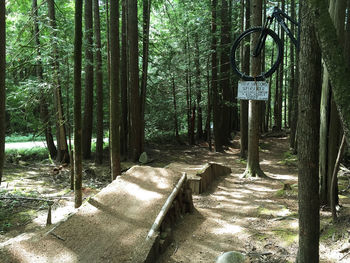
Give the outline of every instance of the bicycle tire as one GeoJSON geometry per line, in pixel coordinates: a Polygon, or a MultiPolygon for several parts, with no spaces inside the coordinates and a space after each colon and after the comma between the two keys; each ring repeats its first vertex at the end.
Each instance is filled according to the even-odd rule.
{"type": "Polygon", "coordinates": [[[230,55],[231,65],[236,74],[239,74],[240,78],[246,81],[254,81],[252,80],[260,81],[264,80],[269,77],[275,72],[282,60],[283,56],[283,46],[281,41],[277,34],[269,28],[265,28],[266,34],[270,36],[276,44],[277,48],[277,54],[271,67],[268,71],[264,72],[257,76],[253,76],[247,75],[240,71],[238,63],[236,61],[236,51],[243,39],[253,33],[262,31],[264,27],[253,27],[243,32],[235,41],[232,46],[230,55]]]}

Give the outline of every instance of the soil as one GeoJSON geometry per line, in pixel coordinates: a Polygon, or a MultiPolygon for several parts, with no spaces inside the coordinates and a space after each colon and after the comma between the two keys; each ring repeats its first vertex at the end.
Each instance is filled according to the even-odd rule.
{"type": "MultiPolygon", "coordinates": [[[[220,163],[231,168],[231,175],[221,177],[213,183],[207,192],[193,197],[195,209],[194,214],[187,214],[176,226],[174,232],[174,241],[158,262],[213,262],[224,251],[239,251],[249,256],[252,262],[294,262],[298,248],[297,177],[296,157],[289,153],[287,137],[273,137],[261,139],[260,148],[260,160],[261,168],[270,179],[245,179],[241,178],[246,166],[245,161],[239,158],[239,140],[237,136],[230,146],[222,153],[211,152],[205,143],[194,146],[165,144],[159,145],[149,145],[147,152],[153,161],[147,165],[162,167],[174,162],[192,165],[199,165],[211,162],[220,163]]],[[[0,188],[0,196],[13,197],[17,192],[35,194],[35,198],[54,199],[52,224],[57,223],[73,211],[73,194],[69,189],[69,167],[62,167],[47,163],[36,164],[18,163],[20,164],[6,164],[3,182],[0,188]]],[[[340,196],[341,204],[339,222],[334,226],[331,222],[331,213],[325,209],[321,211],[321,233],[320,252],[321,262],[350,262],[350,248],[349,237],[350,223],[349,218],[350,210],[349,191],[340,196]]],[[[47,206],[43,203],[26,200],[35,209],[35,215],[23,221],[18,220],[6,229],[0,229],[0,248],[6,245],[45,230],[47,215],[47,206]]],[[[109,168],[105,165],[96,167],[91,163],[85,163],[84,197],[89,198],[109,183],[109,168]]],[[[348,184],[348,177],[345,173],[338,182],[346,189],[348,184]]],[[[9,200],[0,200],[4,206],[12,204],[9,200]]],[[[131,167],[132,163],[123,163],[124,169],[131,167]]],[[[20,210],[18,205],[15,210],[20,210]]],[[[22,205],[24,200],[19,201],[22,205]]]]}

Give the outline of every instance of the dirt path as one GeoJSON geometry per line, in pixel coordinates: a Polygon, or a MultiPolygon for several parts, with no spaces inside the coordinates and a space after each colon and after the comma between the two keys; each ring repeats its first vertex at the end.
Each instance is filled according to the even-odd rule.
{"type": "MultiPolygon", "coordinates": [[[[228,149],[225,154],[217,155],[211,157],[207,156],[211,161],[221,162],[232,169],[232,174],[216,181],[208,193],[194,196],[195,213],[184,218],[174,232],[174,242],[159,261],[160,263],[189,262],[213,262],[223,252],[235,250],[251,255],[252,262],[294,262],[297,252],[298,233],[297,196],[297,170],[295,157],[288,153],[288,138],[267,138],[262,141],[260,153],[261,166],[264,172],[275,180],[249,179],[240,178],[245,168],[245,164],[238,160],[239,150],[235,147],[228,149]],[[292,186],[292,190],[283,190],[285,182],[292,186]]],[[[333,234],[333,240],[328,234],[321,237],[320,252],[322,262],[350,262],[350,257],[346,258],[339,250],[343,247],[348,245],[348,241],[341,230],[336,230],[333,234]]],[[[323,233],[329,233],[330,218],[329,212],[323,212],[321,224],[323,233]]],[[[202,156],[198,150],[195,159],[199,160],[206,159],[206,155],[202,156]]],[[[346,227],[350,227],[347,222],[346,227]]]]}
{"type": "MultiPolygon", "coordinates": [[[[174,241],[159,261],[160,263],[173,262],[195,263],[202,262],[213,262],[222,252],[234,250],[249,253],[255,257],[255,262],[294,262],[297,251],[298,224],[297,215],[297,177],[296,158],[288,152],[288,138],[264,138],[260,144],[260,161],[263,171],[274,180],[250,179],[241,179],[240,175],[244,172],[246,164],[239,157],[239,144],[238,137],[228,149],[223,153],[210,152],[205,144],[192,147],[181,145],[174,146],[170,144],[150,145],[147,151],[153,162],[147,165],[162,167],[174,162],[186,165],[202,165],[209,162],[216,162],[232,168],[232,173],[228,176],[222,177],[214,183],[206,193],[194,196],[195,212],[184,217],[177,226],[174,232],[174,241]],[[283,190],[285,182],[290,186],[292,190],[283,190]]],[[[10,167],[4,177],[8,181],[1,191],[20,191],[26,192],[34,190],[38,196],[58,196],[62,195],[71,197],[70,202],[60,202],[57,208],[64,209],[72,206],[73,193],[69,191],[69,171],[64,169],[57,174],[53,173],[53,167],[43,164],[38,167],[10,167]]],[[[350,262],[350,255],[345,254],[350,250],[349,237],[350,221],[349,223],[350,206],[349,197],[345,194],[340,197],[343,205],[341,212],[341,223],[334,227],[330,222],[330,213],[322,210],[321,217],[321,233],[320,254],[323,262],[350,262]],[[344,253],[340,250],[349,247],[344,253]]],[[[90,166],[86,169],[84,186],[86,187],[86,197],[97,192],[108,183],[109,169],[106,165],[99,167],[90,166]]],[[[29,231],[36,231],[44,226],[46,212],[44,211],[41,222],[34,221],[33,227],[18,227],[4,235],[0,236],[0,242],[11,241],[10,238],[29,231]]],[[[59,219],[54,218],[54,223],[59,219]]]]}

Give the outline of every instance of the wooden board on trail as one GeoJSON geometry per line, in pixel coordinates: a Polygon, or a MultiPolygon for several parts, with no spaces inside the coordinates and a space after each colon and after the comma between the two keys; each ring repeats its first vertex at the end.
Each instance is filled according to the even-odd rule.
{"type": "Polygon", "coordinates": [[[48,234],[35,235],[31,239],[15,243],[1,249],[0,254],[1,262],[33,262],[37,263],[44,262],[60,263],[67,262],[144,262],[153,242],[146,242],[146,236],[159,212],[181,176],[181,172],[175,172],[169,169],[135,166],[125,174],[119,177],[86,203],[74,214],[48,234]]]}

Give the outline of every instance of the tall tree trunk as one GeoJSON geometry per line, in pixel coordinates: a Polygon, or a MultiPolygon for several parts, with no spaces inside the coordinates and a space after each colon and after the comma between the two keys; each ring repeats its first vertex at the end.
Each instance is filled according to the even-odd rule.
{"type": "Polygon", "coordinates": [[[203,138],[203,124],[202,113],[201,102],[202,98],[201,85],[201,81],[200,76],[201,78],[200,67],[200,55],[198,34],[195,34],[195,63],[196,85],[197,105],[197,135],[196,133],[197,137],[198,140],[203,138]]]}
{"type": "Polygon", "coordinates": [[[213,117],[214,133],[214,137],[215,151],[219,152],[223,151],[223,144],[221,139],[220,126],[222,116],[221,115],[221,109],[219,105],[218,79],[218,74],[217,51],[217,36],[216,38],[217,30],[217,0],[212,0],[212,10],[211,33],[212,41],[211,45],[212,53],[211,57],[212,61],[212,82],[211,80],[213,99],[213,117]]]}
{"type": "Polygon", "coordinates": [[[110,24],[109,11],[110,13],[109,2],[111,0],[105,0],[106,6],[106,22],[107,44],[107,64],[108,84],[110,84],[110,76],[111,78],[110,69],[110,63],[111,65],[110,58],[110,24]]]}
{"type": "Polygon", "coordinates": [[[119,37],[119,0],[110,0],[110,37],[111,65],[111,69],[110,92],[110,152],[111,174],[111,179],[114,180],[117,176],[121,174],[120,155],[120,130],[119,132],[120,124],[120,101],[119,70],[120,50],[119,37]]]}
{"type": "Polygon", "coordinates": [[[122,33],[121,38],[122,36],[121,45],[122,43],[121,50],[121,132],[120,136],[121,140],[121,155],[127,155],[128,141],[128,100],[129,102],[128,95],[128,68],[127,45],[127,0],[122,0],[122,33]]]}
{"type": "Polygon", "coordinates": [[[52,40],[53,56],[53,60],[52,64],[54,77],[53,78],[54,83],[55,105],[56,110],[57,142],[57,161],[64,163],[69,163],[70,159],[68,149],[65,123],[63,107],[62,95],[60,79],[59,58],[58,48],[56,40],[57,36],[56,30],[57,30],[55,14],[55,5],[54,0],[47,0],[48,8],[48,14],[50,21],[50,25],[52,29],[52,40]]]}
{"type": "Polygon", "coordinates": [[[94,84],[93,73],[93,21],[92,0],[85,0],[84,14],[85,26],[85,97],[84,106],[83,129],[82,139],[83,141],[83,158],[87,159],[91,157],[91,144],[92,134],[93,112],[93,88],[94,84]]]}
{"type": "MultiPolygon", "coordinates": [[[[320,202],[324,205],[330,205],[331,198],[331,185],[333,173],[341,137],[341,125],[336,105],[332,96],[332,89],[330,85],[327,68],[324,68],[322,91],[321,117],[320,140],[320,168],[319,166],[321,181],[321,191],[320,195],[321,199],[320,202]]],[[[341,47],[344,47],[344,29],[345,19],[346,1],[332,1],[330,4],[329,11],[338,34],[339,43],[341,47]]],[[[335,179],[336,191],[332,192],[335,194],[334,200],[338,201],[337,176],[335,179]]]]}
{"type": "Polygon", "coordinates": [[[98,0],[94,0],[94,27],[95,35],[96,57],[96,67],[95,71],[96,77],[96,100],[97,104],[96,111],[96,153],[95,162],[98,164],[102,164],[103,160],[103,101],[103,76],[102,65],[101,42],[101,38],[100,19],[99,2],[98,0]]]}
{"type": "Polygon", "coordinates": [[[81,100],[82,94],[81,81],[82,59],[82,7],[83,5],[82,0],[75,0],[75,20],[74,61],[74,168],[75,182],[74,186],[75,196],[75,208],[80,207],[82,203],[82,135],[81,100]]]}
{"type": "Polygon", "coordinates": [[[311,17],[311,9],[307,2],[302,2],[301,15],[303,18],[301,22],[300,48],[300,73],[298,123],[297,133],[298,139],[298,156],[299,162],[298,166],[299,174],[298,186],[299,192],[298,196],[299,202],[299,240],[298,263],[308,263],[319,262],[319,233],[320,229],[319,200],[319,188],[318,169],[319,131],[320,115],[319,110],[320,105],[321,55],[316,38],[315,31],[311,17]]]}
{"type": "Polygon", "coordinates": [[[211,121],[212,103],[212,95],[210,79],[210,57],[208,57],[207,60],[207,113],[206,126],[206,130],[205,135],[206,133],[206,139],[209,145],[209,150],[212,151],[211,131],[211,121]]]}
{"type": "Polygon", "coordinates": [[[187,89],[187,100],[188,120],[188,137],[190,146],[195,144],[195,138],[194,134],[195,126],[195,106],[196,108],[195,102],[193,106],[192,105],[192,77],[191,66],[192,68],[191,61],[191,57],[190,46],[189,35],[187,31],[186,35],[187,57],[186,83],[187,89]]]}
{"type": "Polygon", "coordinates": [[[138,30],[137,7],[137,0],[128,0],[128,29],[129,53],[129,70],[130,74],[129,76],[130,92],[131,96],[130,101],[130,119],[131,123],[130,138],[130,156],[134,161],[138,160],[141,153],[141,118],[140,114],[141,110],[140,105],[139,77],[139,73],[138,60],[139,56],[138,43],[138,30]]]}
{"type": "Polygon", "coordinates": [[[149,46],[149,38],[150,18],[151,0],[143,0],[143,46],[142,67],[141,90],[141,152],[145,151],[144,150],[145,132],[145,114],[146,98],[147,84],[148,68],[149,46]]]}
{"type": "MultiPolygon", "coordinates": [[[[49,110],[48,111],[47,95],[43,92],[41,92],[40,105],[40,115],[43,125],[45,136],[46,143],[51,157],[53,159],[55,159],[57,155],[57,150],[55,146],[51,129],[49,110]]],[[[37,53],[38,57],[36,67],[36,74],[40,82],[43,82],[43,72],[41,56],[40,36],[38,18],[38,9],[37,0],[32,0],[32,9],[34,21],[34,35],[37,53]]]]}
{"type": "Polygon", "coordinates": [[[6,16],[5,1],[1,1],[0,6],[0,184],[1,184],[3,172],[3,168],[5,157],[5,132],[6,126],[5,107],[5,103],[6,97],[5,90],[6,62],[6,16]]]}
{"type": "Polygon", "coordinates": [[[350,69],[343,55],[339,51],[340,47],[338,37],[330,16],[327,9],[327,3],[323,1],[308,0],[309,8],[311,9],[310,16],[312,16],[316,31],[316,35],[321,49],[323,59],[328,70],[329,76],[333,91],[333,97],[337,106],[340,115],[347,141],[350,142],[350,106],[349,102],[350,98],[350,94],[348,91],[348,83],[350,83],[350,69]]]}
{"type": "Polygon", "coordinates": [[[174,116],[174,127],[176,140],[178,141],[180,140],[179,137],[178,123],[177,112],[177,108],[176,93],[176,89],[174,73],[172,75],[172,92],[173,98],[174,116]]]}
{"type": "Polygon", "coordinates": [[[228,16],[228,0],[221,0],[221,37],[220,72],[220,89],[222,92],[222,98],[223,100],[221,105],[222,109],[222,115],[223,121],[221,121],[221,126],[220,130],[223,144],[226,145],[229,143],[230,137],[230,108],[229,103],[230,104],[230,69],[229,55],[230,51],[230,28],[228,16]]]}
{"type": "MultiPolygon", "coordinates": [[[[248,101],[246,100],[240,100],[240,143],[240,156],[245,159],[247,158],[248,144],[248,101]]],[[[242,69],[247,73],[249,72],[250,64],[250,43],[246,43],[244,46],[242,64],[243,62],[242,69]]],[[[245,30],[246,30],[251,27],[250,26],[250,0],[245,0],[246,5],[245,6],[245,30]]]]}
{"type": "MultiPolygon", "coordinates": [[[[284,67],[284,53],[283,51],[282,61],[280,64],[279,68],[279,72],[278,79],[279,77],[278,85],[279,86],[275,88],[278,88],[277,104],[278,105],[277,110],[276,129],[278,131],[280,131],[282,128],[282,115],[283,91],[284,67]]],[[[283,31],[281,27],[280,30],[280,34],[282,43],[284,43],[284,29],[283,31]]],[[[281,8],[284,13],[285,9],[284,0],[282,0],[281,3],[281,8]]],[[[283,48],[284,50],[285,52],[285,48],[283,48]]]]}
{"type": "MultiPolygon", "coordinates": [[[[265,175],[263,171],[261,170],[259,162],[259,112],[260,106],[259,101],[255,101],[249,100],[249,107],[248,138],[248,157],[246,170],[243,177],[264,177],[265,175]]],[[[262,23],[262,0],[253,0],[251,3],[251,17],[253,26],[260,26],[262,23]]],[[[261,73],[261,62],[260,58],[251,57],[251,75],[257,75],[261,73]]],[[[258,37],[254,37],[251,41],[250,48],[251,46],[251,54],[253,51],[253,49],[258,41],[258,37]]]]}
{"type": "MultiPolygon", "coordinates": [[[[289,86],[290,84],[289,95],[289,116],[290,138],[290,146],[293,150],[295,146],[296,129],[297,125],[297,119],[296,117],[297,113],[297,109],[296,102],[297,98],[293,95],[298,93],[294,91],[297,87],[295,79],[296,79],[295,72],[295,58],[294,45],[290,43],[290,54],[291,52],[290,59],[291,63],[290,68],[290,81],[289,86]]],[[[291,0],[291,16],[296,22],[295,1],[295,0],[291,0]]],[[[291,25],[291,30],[294,35],[295,35],[295,26],[292,22],[291,25]]]]}
{"type": "MultiPolygon", "coordinates": [[[[190,140],[191,136],[191,115],[190,90],[189,78],[190,79],[189,67],[190,66],[186,67],[185,81],[186,85],[186,106],[187,124],[187,132],[188,142],[191,144],[190,140]]],[[[189,48],[187,40],[186,39],[184,46],[186,56],[188,53],[189,55],[189,48]]]]}

